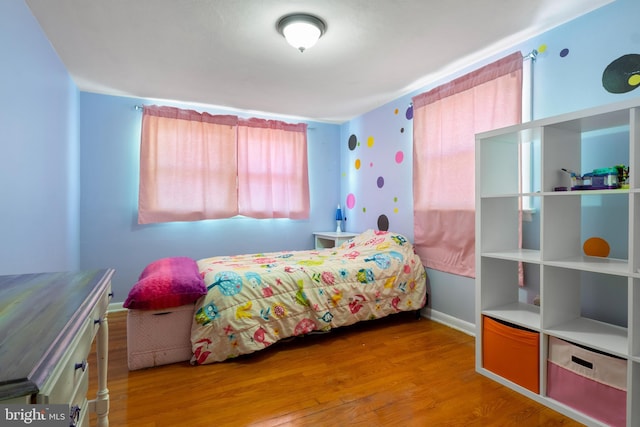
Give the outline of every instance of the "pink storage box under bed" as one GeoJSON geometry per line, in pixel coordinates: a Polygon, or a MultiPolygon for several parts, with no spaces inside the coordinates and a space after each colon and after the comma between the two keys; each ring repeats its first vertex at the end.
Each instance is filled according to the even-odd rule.
{"type": "Polygon", "coordinates": [[[143,310],[129,309],[127,316],[127,342],[128,366],[130,370],[134,370],[190,360],[192,355],[190,335],[194,310],[194,303],[182,306],[157,310],[143,310]]]}
{"type": "Polygon", "coordinates": [[[582,347],[554,337],[549,337],[549,353],[547,363],[547,395],[554,399],[610,426],[626,426],[626,380],[627,364],[626,360],[582,347]]]}

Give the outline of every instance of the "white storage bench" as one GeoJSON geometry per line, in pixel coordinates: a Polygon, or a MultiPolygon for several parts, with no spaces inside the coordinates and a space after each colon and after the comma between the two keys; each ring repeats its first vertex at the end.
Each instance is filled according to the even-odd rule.
{"type": "Polygon", "coordinates": [[[190,360],[192,355],[190,336],[192,321],[194,313],[194,303],[182,306],[157,310],[143,310],[129,309],[127,316],[127,342],[128,364],[129,370],[134,370],[190,360]]]}

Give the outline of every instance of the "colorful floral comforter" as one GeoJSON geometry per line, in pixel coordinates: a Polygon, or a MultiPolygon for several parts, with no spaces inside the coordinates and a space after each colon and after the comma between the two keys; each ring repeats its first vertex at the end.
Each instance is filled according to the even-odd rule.
{"type": "Polygon", "coordinates": [[[261,350],[282,339],[352,324],[360,321],[384,317],[395,312],[419,310],[426,302],[426,273],[420,259],[414,252],[413,246],[403,235],[370,230],[346,242],[338,248],[217,257],[199,260],[198,266],[209,292],[197,301],[191,335],[193,353],[192,364],[204,364],[220,361],[261,350]]]}

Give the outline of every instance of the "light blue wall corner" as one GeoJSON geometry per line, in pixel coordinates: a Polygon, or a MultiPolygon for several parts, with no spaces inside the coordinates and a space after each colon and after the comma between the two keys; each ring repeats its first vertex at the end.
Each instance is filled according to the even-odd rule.
{"type": "Polygon", "coordinates": [[[0,198],[2,205],[0,212],[0,274],[11,274],[78,269],[78,226],[79,180],[78,90],[30,11],[22,0],[5,0],[0,3],[0,56],[3,60],[0,69],[0,127],[2,131],[0,151],[0,198]]]}

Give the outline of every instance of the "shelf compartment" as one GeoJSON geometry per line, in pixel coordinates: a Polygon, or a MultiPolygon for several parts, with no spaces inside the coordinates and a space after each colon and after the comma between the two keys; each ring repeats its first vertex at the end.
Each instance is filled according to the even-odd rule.
{"type": "Polygon", "coordinates": [[[601,264],[605,271],[621,272],[626,268],[623,274],[628,274],[629,267],[620,262],[629,259],[629,191],[608,190],[603,192],[567,192],[562,195],[544,197],[542,204],[542,239],[543,261],[550,261],[571,260],[574,264],[579,261],[589,265],[589,270],[598,269],[597,265],[601,264]],[[583,247],[585,241],[592,237],[601,237],[611,245],[609,258],[604,258],[612,261],[600,263],[596,260],[590,260],[583,258],[584,254],[583,247]]]}
{"type": "Polygon", "coordinates": [[[627,277],[582,271],[546,265],[542,265],[541,301],[542,309],[541,325],[544,332],[554,336],[624,357],[628,356],[628,289],[629,281],[627,277]]]}
{"type": "Polygon", "coordinates": [[[640,389],[640,362],[636,360],[637,361],[630,362],[630,383],[628,386],[631,393],[631,397],[628,401],[627,414],[627,420],[636,420],[640,419],[640,394],[636,391],[640,389]]]}
{"type": "Polygon", "coordinates": [[[483,344],[482,367],[498,375],[535,393],[539,393],[540,367],[540,338],[538,332],[521,328],[515,325],[499,321],[487,316],[482,316],[482,338],[483,344]]]}
{"type": "MultiPolygon", "coordinates": [[[[631,219],[629,232],[631,248],[629,257],[631,261],[631,267],[632,273],[640,277],[640,190],[636,191],[634,190],[630,196],[630,210],[629,214],[631,219]]],[[[640,146],[637,150],[640,151],[640,146]]]]}
{"type": "Polygon", "coordinates": [[[533,251],[540,251],[538,238],[533,242],[525,242],[521,244],[520,234],[524,226],[522,218],[522,196],[506,196],[502,197],[481,198],[480,202],[481,206],[481,214],[477,231],[477,238],[481,245],[479,249],[481,253],[509,253],[513,255],[520,254],[527,258],[532,256],[538,259],[533,251]]]}
{"type": "MultiPolygon", "coordinates": [[[[540,312],[539,307],[521,300],[520,290],[523,289],[519,286],[520,278],[520,265],[519,261],[487,257],[481,257],[480,266],[482,273],[484,290],[480,300],[479,312],[529,329],[540,330],[540,312]]],[[[527,267],[539,269],[539,265],[526,263],[527,267]]]]}
{"type": "Polygon", "coordinates": [[[621,327],[587,318],[579,317],[567,322],[545,329],[544,332],[553,336],[582,345],[594,348],[601,351],[610,353],[620,357],[626,358],[628,345],[627,328],[621,327]]]}
{"type": "Polygon", "coordinates": [[[627,380],[627,360],[617,357],[553,337],[549,337],[547,368],[547,395],[556,400],[611,426],[626,426],[627,380]]]}
{"type": "Polygon", "coordinates": [[[561,169],[573,171],[581,175],[594,169],[611,166],[622,163],[628,164],[629,160],[627,156],[619,158],[617,153],[624,150],[628,153],[630,129],[630,116],[628,111],[620,110],[608,113],[588,119],[584,118],[555,123],[543,128],[542,134],[543,192],[551,192],[557,187],[570,187],[570,176],[561,169]],[[595,157],[591,154],[595,152],[604,153],[595,157]]]}
{"type": "MultiPolygon", "coordinates": [[[[640,278],[630,278],[629,298],[631,303],[629,320],[629,327],[631,343],[630,348],[630,352],[635,361],[640,362],[640,278]]],[[[638,388],[640,391],[640,382],[638,382],[638,388]]],[[[640,370],[638,373],[640,379],[640,370]]]]}
{"type": "Polygon", "coordinates": [[[482,165],[482,169],[477,169],[480,173],[478,183],[478,188],[480,197],[511,194],[519,194],[525,192],[540,192],[539,180],[534,179],[530,184],[531,188],[523,191],[519,186],[524,182],[528,182],[531,174],[531,167],[532,161],[536,156],[535,151],[539,151],[540,129],[519,129],[517,125],[514,132],[505,134],[493,134],[489,133],[480,135],[478,141],[482,140],[482,144],[476,143],[477,162],[482,165]]]}

